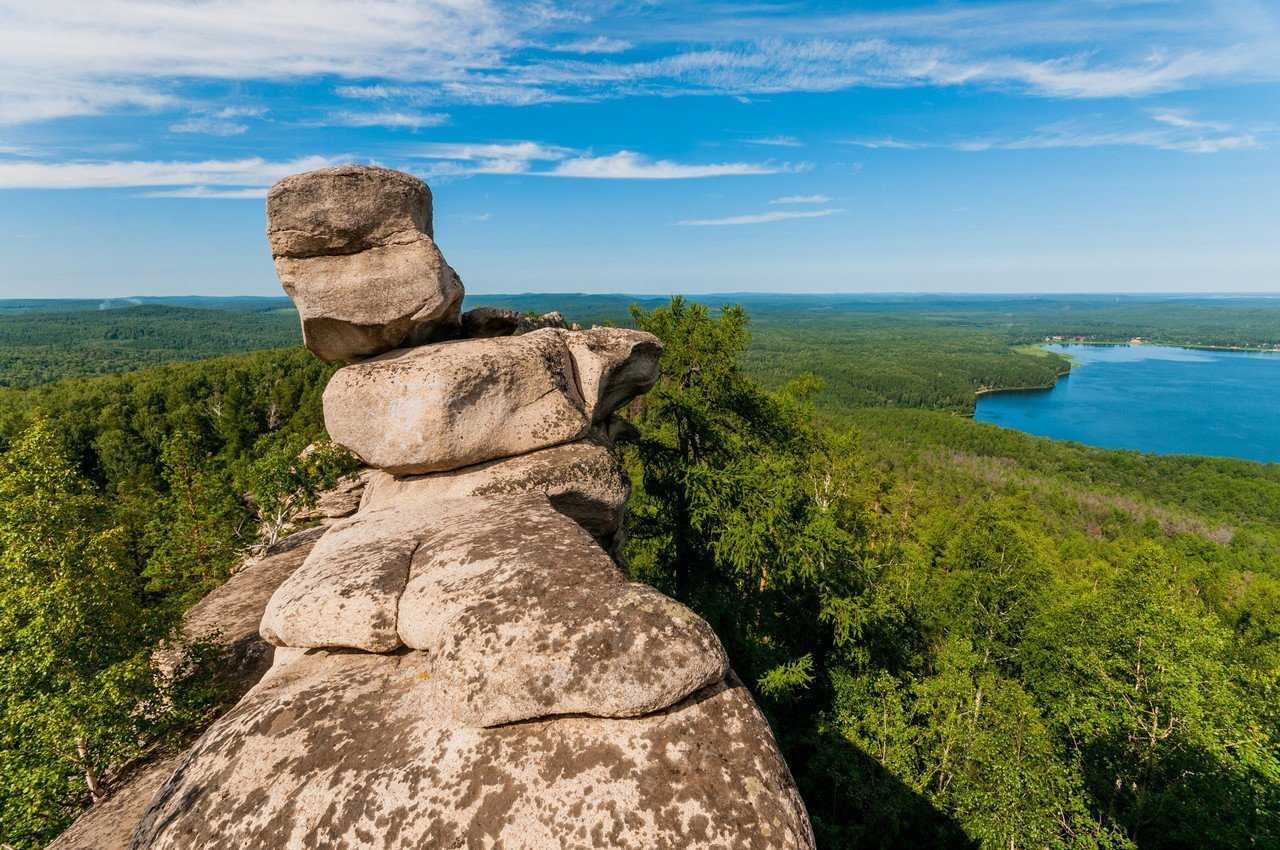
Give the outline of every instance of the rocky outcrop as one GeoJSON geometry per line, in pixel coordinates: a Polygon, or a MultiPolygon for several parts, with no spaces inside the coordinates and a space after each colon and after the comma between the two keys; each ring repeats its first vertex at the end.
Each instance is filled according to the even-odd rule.
{"type": "Polygon", "coordinates": [[[623,510],[629,494],[628,484],[607,440],[599,434],[585,439],[446,473],[398,477],[379,470],[372,471],[363,492],[361,510],[396,505],[406,508],[415,505],[426,505],[473,496],[485,497],[512,496],[536,492],[545,494],[554,508],[577,522],[608,550],[612,550],[623,520],[623,510]]]}
{"type": "Polygon", "coordinates": [[[487,338],[512,335],[519,325],[520,317],[516,311],[502,308],[480,307],[463,313],[461,319],[463,338],[487,338]]]}
{"type": "Polygon", "coordinates": [[[520,336],[457,341],[445,344],[398,350],[368,361],[343,368],[334,375],[324,393],[325,422],[331,438],[370,465],[398,475],[446,471],[574,440],[586,434],[589,423],[568,347],[559,332],[544,330],[520,336]]]}
{"type": "Polygon", "coordinates": [[[430,688],[432,673],[424,653],[385,655],[315,651],[273,672],[194,747],[153,803],[138,829],[134,846],[168,850],[180,848],[424,848],[485,847],[526,848],[812,848],[805,812],[766,724],[739,683],[729,677],[668,708],[640,718],[561,717],[495,727],[475,727],[456,721],[450,697],[430,688]]]}
{"type": "MultiPolygon", "coordinates": [[[[479,333],[484,322],[469,323],[476,337],[393,351],[337,371],[324,395],[325,422],[332,437],[374,466],[358,511],[329,525],[300,566],[275,588],[262,616],[261,635],[275,648],[272,669],[231,711],[214,723],[175,768],[137,827],[134,850],[192,850],[196,848],[659,848],[813,848],[805,810],[766,723],[730,669],[723,649],[709,625],[684,606],[630,579],[612,556],[628,488],[609,437],[626,431],[614,411],[656,382],[660,343],[647,333],[617,329],[568,330],[558,318],[553,325],[513,335],[479,333]]],[[[290,223],[290,243],[335,248],[330,232],[341,227],[369,241],[360,222],[285,208],[271,220],[290,223]]],[[[378,209],[390,220],[413,206],[400,181],[374,176],[396,190],[378,209]]],[[[307,196],[306,204],[327,210],[326,199],[307,196]]]]}
{"type": "Polygon", "coordinates": [[[300,314],[305,346],[326,361],[352,361],[398,348],[457,335],[463,290],[460,279],[444,259],[432,237],[431,193],[425,184],[409,175],[377,167],[340,167],[300,174],[278,182],[267,195],[268,235],[278,275],[300,314]]]}

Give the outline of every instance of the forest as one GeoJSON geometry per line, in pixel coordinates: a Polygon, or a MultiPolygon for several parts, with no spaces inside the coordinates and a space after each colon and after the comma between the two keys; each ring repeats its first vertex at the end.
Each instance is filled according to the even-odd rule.
{"type": "MultiPolygon", "coordinates": [[[[633,323],[665,341],[661,383],[628,411],[640,433],[622,448],[633,482],[627,555],[634,575],[683,600],[711,622],[766,713],[796,776],[823,847],[1160,848],[1280,847],[1280,466],[1202,457],[1161,457],[1054,442],[968,420],[978,389],[1049,384],[1070,364],[1028,346],[1054,334],[1222,345],[1272,345],[1280,306],[1264,301],[939,298],[784,299],[742,295],[736,308],[696,300],[526,295],[501,300],[524,311],[562,310],[571,321],[633,323]]],[[[278,302],[203,306],[187,303],[65,309],[0,304],[0,463],[0,844],[40,848],[138,759],[181,746],[223,705],[204,647],[187,647],[181,674],[161,681],[146,662],[184,610],[351,465],[325,443],[319,395],[332,370],[297,346],[296,318],[278,302]]]]}

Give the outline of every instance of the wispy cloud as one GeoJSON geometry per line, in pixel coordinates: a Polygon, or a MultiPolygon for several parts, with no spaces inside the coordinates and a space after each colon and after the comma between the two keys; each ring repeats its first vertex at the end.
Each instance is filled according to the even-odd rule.
{"type": "Polygon", "coordinates": [[[323,126],[376,127],[419,129],[441,126],[449,122],[450,117],[447,113],[415,112],[388,110],[362,112],[343,110],[329,114],[323,121],[317,123],[323,126]]]}
{"type": "Polygon", "coordinates": [[[661,180],[774,174],[786,171],[796,170],[797,166],[734,162],[707,164],[695,164],[679,163],[667,160],[649,160],[639,154],[625,150],[608,156],[582,156],[560,162],[550,171],[542,172],[545,176],[602,179],[632,179],[661,180]]]}
{"type": "MultiPolygon", "coordinates": [[[[1280,80],[1280,23],[1267,4],[1246,1],[1158,4],[1136,0],[1102,3],[1031,0],[1012,9],[1004,3],[938,4],[893,11],[809,12],[792,4],[730,3],[688,10],[647,7],[640,13],[622,12],[616,4],[504,3],[497,0],[231,0],[193,4],[180,0],[115,0],[95,5],[91,16],[75,3],[0,0],[0,121],[8,124],[129,109],[165,109],[183,104],[185,85],[212,80],[283,80],[330,77],[354,81],[335,90],[341,97],[382,98],[396,115],[410,106],[461,104],[524,105],[645,95],[714,94],[743,98],[782,92],[826,92],[858,87],[987,87],[1057,98],[1137,97],[1217,83],[1280,80]]],[[[174,126],[207,124],[208,119],[191,119],[174,126]]]]}
{"type": "Polygon", "coordinates": [[[910,142],[889,137],[882,138],[856,139],[845,140],[845,144],[871,149],[892,149],[909,150],[918,149],[927,145],[916,142],[910,142]]]}
{"type": "Polygon", "coordinates": [[[787,211],[775,211],[763,213],[708,219],[689,219],[676,222],[679,226],[729,226],[761,224],[796,219],[804,219],[821,218],[844,212],[844,209],[819,209],[821,210],[787,211]]]}
{"type": "Polygon", "coordinates": [[[84,162],[0,161],[0,189],[82,189],[105,188],[184,187],[190,192],[184,197],[211,197],[208,187],[223,186],[262,189],[279,179],[290,174],[351,161],[348,157],[309,156],[285,161],[272,161],[257,157],[233,160],[179,161],[104,161],[84,162]]]}
{"type": "Polygon", "coordinates": [[[1261,135],[1266,131],[1254,129],[1239,129],[1226,122],[1200,120],[1183,110],[1151,110],[1148,117],[1159,126],[1146,125],[1109,127],[1075,121],[1056,122],[1022,135],[1001,135],[932,142],[904,142],[896,140],[852,140],[846,143],[869,148],[890,148],[914,150],[927,148],[963,151],[1077,149],[1111,147],[1139,147],[1198,154],[1208,154],[1262,147],[1261,135]]]}
{"type": "Polygon", "coordinates": [[[613,154],[597,155],[561,146],[549,145],[529,141],[494,143],[427,143],[403,151],[408,157],[433,161],[426,171],[429,175],[442,177],[490,174],[526,174],[530,176],[595,179],[662,180],[773,174],[806,169],[806,164],[732,162],[710,163],[684,163],[667,160],[654,160],[634,151],[623,150],[613,154]]]}
{"type": "Polygon", "coordinates": [[[743,140],[748,144],[763,146],[785,147],[792,148],[802,147],[805,144],[794,136],[780,135],[760,137],[743,140]]]}
{"type": "Polygon", "coordinates": [[[172,132],[199,134],[218,136],[231,136],[243,134],[250,128],[239,119],[251,117],[259,117],[267,111],[260,107],[227,107],[222,109],[198,111],[182,121],[170,124],[168,129],[172,132]]]}
{"type": "Polygon", "coordinates": [[[77,115],[90,115],[124,107],[161,108],[181,102],[169,80],[275,80],[325,75],[396,80],[452,80],[467,72],[500,66],[503,54],[518,41],[518,29],[542,26],[545,12],[537,7],[507,11],[486,0],[407,2],[400,0],[224,0],[216,3],[189,3],[184,0],[121,0],[96,4],[89,15],[80,4],[59,2],[33,4],[4,0],[0,5],[0,121],[15,123],[77,115]]]}
{"type": "Polygon", "coordinates": [[[772,205],[822,204],[828,203],[832,200],[829,196],[822,194],[814,194],[812,195],[793,195],[780,197],[773,199],[769,202],[772,205]]]}
{"type": "Polygon", "coordinates": [[[591,38],[580,39],[551,45],[549,49],[557,52],[579,54],[613,54],[627,51],[634,46],[630,41],[602,36],[591,38]]]}
{"type": "Polygon", "coordinates": [[[142,193],[140,197],[151,198],[209,199],[222,200],[240,200],[265,198],[269,187],[244,188],[240,189],[220,189],[203,186],[195,186],[177,189],[154,191],[142,193]]]}
{"type": "MultiPolygon", "coordinates": [[[[787,4],[748,3],[625,12],[615,4],[575,4],[560,0],[518,4],[491,0],[230,0],[194,4],[181,0],[114,0],[96,5],[89,15],[75,3],[0,1],[0,123],[10,124],[133,109],[167,109],[184,104],[186,87],[203,81],[280,80],[332,77],[353,81],[335,90],[342,97],[385,99],[391,115],[410,114],[408,106],[524,105],[648,95],[716,94],[745,99],[781,92],[827,92],[859,87],[986,87],[1057,98],[1137,97],[1217,83],[1280,80],[1280,23],[1267,5],[1246,0],[1160,4],[1136,0],[1102,3],[1031,0],[1012,10],[1004,3],[938,4],[893,11],[818,12],[787,4]]],[[[190,117],[173,125],[199,132],[243,126],[190,117]]]]}

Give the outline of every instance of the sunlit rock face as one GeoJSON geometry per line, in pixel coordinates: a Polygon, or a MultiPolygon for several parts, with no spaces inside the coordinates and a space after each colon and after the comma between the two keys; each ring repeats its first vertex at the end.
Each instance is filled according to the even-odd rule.
{"type": "MultiPolygon", "coordinates": [[[[183,756],[136,827],[133,850],[229,848],[751,848],[813,848],[808,818],[767,724],[736,677],[712,628],[688,608],[629,578],[615,554],[629,487],[611,443],[630,429],[614,414],[657,381],[661,344],[648,333],[614,328],[568,329],[557,313],[531,323],[503,313],[469,315],[463,338],[423,345],[413,334],[379,350],[400,333],[393,318],[369,324],[353,303],[334,307],[327,319],[365,334],[367,360],[339,369],[324,394],[325,421],[331,436],[372,466],[357,512],[333,520],[262,605],[261,634],[275,654],[264,678],[183,756]]],[[[280,212],[269,202],[273,250],[335,260],[430,235],[429,195],[410,178],[374,169],[302,175],[280,212]]],[[[344,265],[343,285],[377,303],[385,279],[344,265]]],[[[330,336],[344,345],[359,334],[330,336]]]]}
{"type": "Polygon", "coordinates": [[[352,361],[406,346],[454,336],[459,332],[463,286],[455,271],[448,265],[432,238],[432,198],[426,184],[407,174],[376,167],[346,166],[298,174],[280,181],[267,193],[268,235],[278,275],[300,314],[305,346],[325,361],[352,361]]]}
{"type": "Polygon", "coordinates": [[[575,440],[585,435],[590,425],[567,345],[556,331],[544,330],[520,336],[467,340],[393,351],[370,360],[343,368],[334,375],[324,393],[324,416],[330,436],[370,465],[398,475],[452,470],[575,440]]]}
{"type": "Polygon", "coordinates": [[[154,800],[135,837],[135,847],[162,849],[226,847],[315,848],[319,847],[398,848],[506,847],[511,848],[812,848],[806,813],[767,726],[743,687],[732,677],[708,686],[669,708],[637,718],[555,717],[493,727],[473,726],[457,718],[452,696],[433,685],[432,661],[425,653],[337,653],[314,651],[274,671],[195,745],[154,800]]]}

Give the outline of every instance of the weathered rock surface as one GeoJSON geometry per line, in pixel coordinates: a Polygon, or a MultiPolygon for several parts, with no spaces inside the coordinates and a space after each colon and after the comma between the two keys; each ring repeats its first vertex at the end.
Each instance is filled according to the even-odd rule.
{"type": "Polygon", "coordinates": [[[544,494],[432,501],[408,501],[366,510],[331,527],[304,563],[273,595],[262,621],[262,635],[276,646],[352,648],[387,653],[404,645],[425,652],[432,661],[433,679],[456,703],[455,716],[473,725],[492,725],[552,715],[582,713],[603,716],[634,716],[662,709],[726,675],[725,653],[708,625],[683,606],[642,585],[631,583],[583,528],[555,510],[544,494]]]}
{"type": "Polygon", "coordinates": [[[346,166],[293,175],[272,186],[267,199],[268,235],[279,278],[300,313],[305,346],[327,361],[361,359],[393,349],[457,335],[463,289],[460,279],[444,259],[431,236],[431,194],[425,184],[407,174],[369,166],[346,166]]]}
{"type": "Polygon", "coordinates": [[[512,335],[519,325],[520,317],[516,311],[502,308],[480,307],[463,313],[461,318],[462,326],[462,336],[466,338],[487,338],[512,335]]]}
{"type": "Polygon", "coordinates": [[[267,194],[267,234],[273,255],[295,257],[352,254],[393,242],[403,234],[433,236],[432,197],[429,187],[422,181],[406,173],[378,167],[350,165],[311,171],[286,177],[275,184],[267,194]]]}
{"type": "Polygon", "coordinates": [[[431,685],[432,670],[426,654],[410,652],[392,656],[315,651],[274,671],[200,739],[155,799],[134,837],[133,850],[360,848],[367,850],[468,847],[541,848],[812,848],[813,841],[804,810],[766,724],[739,683],[733,680],[708,687],[666,711],[633,720],[569,717],[480,729],[456,724],[450,697],[431,685]]]}
{"type": "Polygon", "coordinates": [[[488,726],[563,714],[621,717],[642,715],[670,706],[696,690],[723,679],[728,669],[724,652],[712,629],[684,606],[645,586],[631,583],[581,527],[553,510],[544,496],[536,495],[498,499],[467,499],[439,505],[412,558],[409,580],[399,604],[398,629],[403,644],[428,654],[435,681],[454,702],[454,716],[467,724],[488,726]]]}
{"type": "Polygon", "coordinates": [[[326,388],[323,403],[326,426],[332,439],[360,457],[366,464],[400,475],[450,470],[574,440],[584,435],[589,427],[567,346],[556,330],[544,330],[520,336],[458,341],[398,351],[338,370],[326,388]]]}
{"type": "Polygon", "coordinates": [[[347,517],[355,513],[361,505],[364,492],[371,475],[375,470],[365,469],[338,482],[335,487],[320,494],[314,506],[299,513],[294,521],[298,523],[339,519],[347,517]]]}
{"type": "Polygon", "coordinates": [[[663,348],[658,338],[647,332],[622,328],[596,327],[583,331],[569,331],[565,333],[565,340],[574,359],[579,383],[588,413],[594,423],[600,423],[627,402],[652,388],[659,376],[659,359],[663,348]]]}
{"type": "Polygon", "coordinates": [[[545,494],[556,509],[580,524],[608,549],[620,527],[630,486],[612,452],[598,439],[587,439],[444,473],[399,477],[376,469],[369,474],[360,510],[396,505],[429,504],[472,496],[501,496],[540,492],[545,494]]]}
{"type": "Polygon", "coordinates": [[[360,512],[331,526],[311,551],[304,563],[275,590],[262,615],[260,629],[262,637],[275,646],[306,647],[347,647],[373,652],[389,652],[401,646],[396,627],[398,601],[407,581],[411,559],[420,539],[425,512],[390,507],[360,512]]]}

